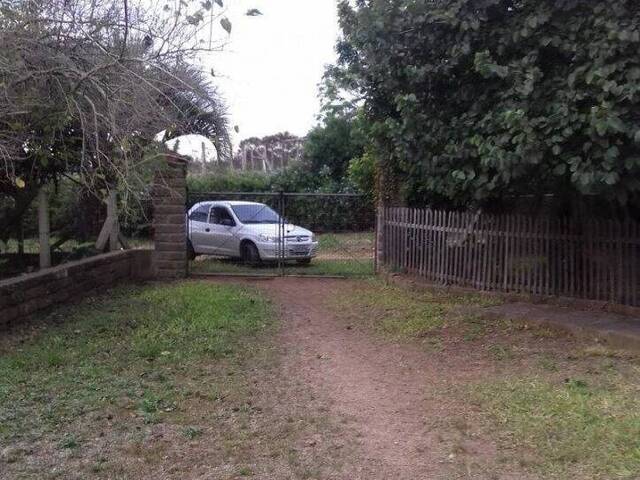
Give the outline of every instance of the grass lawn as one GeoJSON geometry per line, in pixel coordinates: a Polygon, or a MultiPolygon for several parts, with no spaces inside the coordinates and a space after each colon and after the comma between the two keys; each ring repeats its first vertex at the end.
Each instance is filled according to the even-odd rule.
{"type": "MultiPolygon", "coordinates": [[[[330,233],[318,235],[319,246],[318,255],[309,265],[300,265],[293,261],[286,263],[286,273],[293,275],[309,275],[355,277],[373,276],[374,270],[373,250],[374,244],[374,234],[370,232],[357,232],[355,233],[330,233]]],[[[203,256],[190,263],[190,270],[195,273],[223,273],[261,275],[279,275],[279,270],[277,263],[267,263],[259,265],[246,265],[237,260],[223,259],[207,256],[203,256]]]]}
{"type": "Polygon", "coordinates": [[[374,232],[353,232],[349,233],[327,233],[318,235],[319,251],[321,255],[329,255],[331,254],[349,256],[362,256],[367,257],[371,256],[374,248],[375,242],[374,232]]]}
{"type": "Polygon", "coordinates": [[[274,379],[277,358],[269,339],[275,325],[271,304],[254,288],[200,282],[181,283],[123,288],[57,311],[32,326],[4,335],[0,340],[0,469],[2,478],[163,478],[167,475],[200,475],[204,461],[212,478],[226,479],[259,474],[281,478],[300,478],[306,467],[293,446],[297,439],[323,427],[323,423],[293,405],[281,406],[278,394],[282,382],[274,379]]]}
{"type": "MultiPolygon", "coordinates": [[[[332,300],[332,309],[350,318],[353,325],[372,330],[393,342],[407,342],[423,346],[441,368],[438,384],[430,387],[443,405],[447,405],[447,416],[437,421],[447,424],[457,432],[460,448],[451,455],[463,459],[466,443],[475,438],[485,438],[496,445],[496,476],[506,472],[526,472],[535,478],[556,479],[640,479],[640,359],[632,355],[574,339],[567,335],[532,325],[488,320],[478,314],[478,308],[496,301],[476,294],[453,294],[442,291],[420,290],[389,285],[379,280],[370,280],[332,300]]],[[[483,471],[490,477],[492,466],[463,466],[483,471]]]]}
{"type": "MultiPolygon", "coordinates": [[[[373,259],[356,259],[346,260],[333,259],[329,260],[317,258],[307,265],[299,265],[294,262],[286,263],[285,274],[302,275],[321,275],[355,277],[371,275],[374,273],[373,259]]],[[[257,275],[279,275],[280,271],[277,264],[264,264],[256,266],[243,264],[237,261],[204,257],[190,263],[190,271],[194,273],[223,273],[257,275]]]]}

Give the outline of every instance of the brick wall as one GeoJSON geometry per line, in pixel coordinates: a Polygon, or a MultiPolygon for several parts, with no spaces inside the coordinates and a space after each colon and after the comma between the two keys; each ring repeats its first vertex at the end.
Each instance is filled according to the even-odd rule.
{"type": "Polygon", "coordinates": [[[58,304],[72,302],[97,291],[101,291],[124,281],[149,279],[152,275],[151,260],[152,250],[129,250],[109,253],[65,264],[38,272],[0,281],[0,328],[18,323],[33,314],[58,304]]]}
{"type": "Polygon", "coordinates": [[[153,260],[156,277],[160,279],[173,279],[187,277],[186,218],[186,183],[187,163],[184,159],[167,154],[165,167],[155,172],[153,191],[153,222],[155,251],[153,260]]]}

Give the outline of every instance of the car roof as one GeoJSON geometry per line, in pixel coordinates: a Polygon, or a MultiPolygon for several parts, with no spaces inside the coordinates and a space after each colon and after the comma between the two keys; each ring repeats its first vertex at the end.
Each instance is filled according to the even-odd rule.
{"type": "Polygon", "coordinates": [[[195,207],[204,206],[224,206],[245,205],[264,205],[263,203],[246,201],[221,200],[216,201],[207,201],[199,202],[193,206],[195,207]]]}

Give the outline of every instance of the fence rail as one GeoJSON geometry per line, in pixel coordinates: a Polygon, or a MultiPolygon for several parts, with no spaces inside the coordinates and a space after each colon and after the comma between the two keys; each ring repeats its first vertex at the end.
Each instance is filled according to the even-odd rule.
{"type": "Polygon", "coordinates": [[[380,225],[382,246],[380,262],[389,269],[416,275],[437,283],[470,287],[485,290],[574,297],[633,306],[640,306],[639,278],[640,274],[640,224],[631,221],[597,220],[580,223],[566,219],[512,215],[486,215],[477,213],[440,211],[427,209],[382,208],[380,225]]]}

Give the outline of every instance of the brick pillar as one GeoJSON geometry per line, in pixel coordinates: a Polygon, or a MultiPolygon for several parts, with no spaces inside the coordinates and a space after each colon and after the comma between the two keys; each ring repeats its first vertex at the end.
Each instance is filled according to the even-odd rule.
{"type": "Polygon", "coordinates": [[[153,196],[153,208],[154,250],[153,261],[155,274],[158,279],[174,279],[187,277],[186,212],[185,208],[186,198],[186,186],[187,160],[171,154],[166,154],[164,167],[158,169],[154,175],[153,196]]]}

